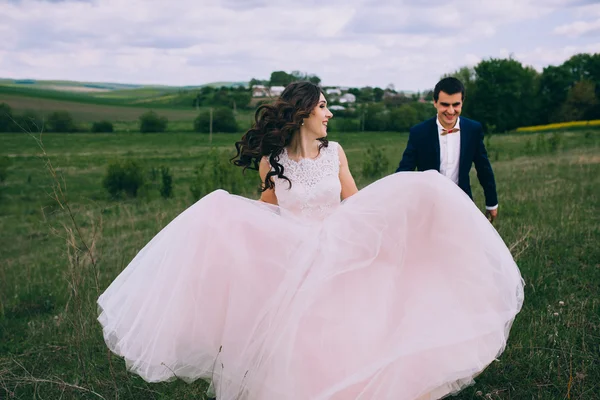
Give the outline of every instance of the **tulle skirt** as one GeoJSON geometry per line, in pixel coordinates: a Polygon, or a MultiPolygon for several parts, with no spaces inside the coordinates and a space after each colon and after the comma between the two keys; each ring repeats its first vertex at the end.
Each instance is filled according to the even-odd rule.
{"type": "Polygon", "coordinates": [[[394,399],[439,398],[465,387],[504,350],[512,323],[523,302],[523,280],[503,240],[469,198],[452,182],[435,172],[395,174],[379,180],[345,201],[324,220],[310,223],[286,213],[278,207],[232,195],[218,189],[184,211],[151,240],[99,298],[100,321],[107,346],[126,361],[128,368],[150,382],[182,379],[190,382],[201,378],[209,381],[219,400],[394,399]]]}

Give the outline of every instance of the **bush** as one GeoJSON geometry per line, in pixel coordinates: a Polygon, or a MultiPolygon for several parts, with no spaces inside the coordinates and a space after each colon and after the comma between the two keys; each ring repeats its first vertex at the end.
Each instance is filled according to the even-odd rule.
{"type": "Polygon", "coordinates": [[[50,114],[49,114],[45,122],[45,129],[50,132],[62,132],[66,133],[71,132],[75,132],[78,130],[70,113],[66,111],[56,111],[50,114]]]}
{"type": "Polygon", "coordinates": [[[134,160],[127,160],[123,161],[113,161],[108,165],[105,177],[103,179],[103,185],[112,197],[117,198],[124,194],[130,197],[136,197],[139,191],[144,185],[145,181],[143,168],[134,160]]]}
{"type": "MultiPolygon", "coordinates": [[[[213,132],[236,133],[238,129],[235,117],[233,112],[230,108],[222,107],[214,108],[212,120],[213,126],[213,132]]],[[[201,112],[194,121],[194,131],[204,133],[210,133],[210,110],[206,109],[201,112]]]]}
{"type": "Polygon", "coordinates": [[[173,179],[171,173],[167,167],[161,167],[160,171],[161,173],[161,184],[159,188],[159,192],[164,199],[172,197],[173,189],[173,179]]]}
{"type": "Polygon", "coordinates": [[[168,121],[167,117],[162,117],[153,111],[148,111],[140,116],[140,132],[145,133],[159,132],[163,132],[167,129],[168,121]]]}
{"type": "Polygon", "coordinates": [[[554,132],[548,139],[548,144],[549,150],[552,154],[558,150],[562,143],[563,139],[562,135],[558,132],[554,132]]]}
{"type": "Polygon", "coordinates": [[[194,199],[197,200],[213,191],[217,189],[223,189],[233,194],[244,195],[256,194],[259,186],[259,181],[257,175],[253,174],[243,174],[241,168],[233,165],[230,161],[230,156],[213,148],[204,158],[202,162],[197,168],[195,172],[195,178],[190,186],[190,190],[194,199]]]}
{"type": "Polygon", "coordinates": [[[419,102],[413,102],[409,104],[417,111],[417,121],[423,121],[431,118],[436,115],[437,112],[435,108],[432,103],[428,102],[423,103],[419,102]]]}
{"type": "Polygon", "coordinates": [[[388,129],[389,121],[389,117],[388,113],[383,104],[379,103],[371,103],[366,107],[364,115],[364,129],[367,131],[384,131],[388,129]]]}
{"type": "Polygon", "coordinates": [[[418,122],[418,113],[416,109],[410,104],[407,103],[391,110],[389,117],[389,129],[393,131],[400,132],[406,132],[414,125],[418,122]]]}
{"type": "Polygon", "coordinates": [[[113,124],[109,121],[97,121],[99,122],[94,122],[92,125],[91,131],[94,133],[110,133],[114,132],[113,124]]]}
{"type": "Polygon", "coordinates": [[[376,179],[381,177],[387,174],[389,163],[388,159],[380,148],[375,147],[374,145],[370,145],[367,149],[363,160],[362,175],[365,179],[376,179]]]}
{"type": "Polygon", "coordinates": [[[4,103],[0,103],[0,132],[10,132],[14,130],[13,117],[12,110],[10,106],[4,103]]]}
{"type": "Polygon", "coordinates": [[[7,157],[0,157],[0,183],[4,182],[6,180],[8,173],[8,169],[11,163],[10,159],[7,157]]]}
{"type": "Polygon", "coordinates": [[[328,125],[328,129],[332,131],[339,132],[355,132],[360,130],[360,123],[358,119],[344,118],[339,118],[335,117],[329,121],[328,125]]]}
{"type": "Polygon", "coordinates": [[[38,114],[33,111],[28,110],[22,114],[15,116],[15,120],[14,127],[15,131],[38,132],[43,130],[44,121],[38,114]]]}

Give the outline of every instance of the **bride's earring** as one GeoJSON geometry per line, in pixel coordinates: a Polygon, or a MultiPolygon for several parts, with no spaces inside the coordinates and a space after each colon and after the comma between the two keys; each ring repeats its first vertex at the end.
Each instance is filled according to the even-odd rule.
{"type": "Polygon", "coordinates": [[[304,121],[302,121],[301,126],[304,126],[304,121]]]}

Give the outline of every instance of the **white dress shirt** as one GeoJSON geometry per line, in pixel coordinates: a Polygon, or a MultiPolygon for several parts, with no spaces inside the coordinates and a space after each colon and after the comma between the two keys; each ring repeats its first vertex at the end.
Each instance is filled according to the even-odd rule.
{"type": "MultiPolygon", "coordinates": [[[[460,142],[461,130],[448,134],[442,135],[442,131],[445,129],[441,124],[438,118],[436,118],[436,122],[438,129],[438,133],[440,152],[440,173],[448,178],[458,185],[459,181],[460,142]]],[[[460,118],[459,116],[453,129],[459,129],[460,125],[460,118]]],[[[498,208],[498,204],[494,206],[486,206],[486,210],[493,210],[498,208]]]]}

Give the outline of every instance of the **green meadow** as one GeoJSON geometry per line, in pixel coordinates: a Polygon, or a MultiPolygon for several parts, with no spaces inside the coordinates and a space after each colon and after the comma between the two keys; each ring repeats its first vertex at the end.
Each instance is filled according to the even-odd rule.
{"type": "MultiPolygon", "coordinates": [[[[215,134],[211,144],[207,135],[172,132],[161,134],[0,134],[0,158],[7,174],[0,187],[0,399],[204,399],[205,384],[176,382],[151,384],[126,371],[124,362],[106,349],[97,320],[96,299],[148,240],[194,201],[190,188],[199,178],[213,189],[221,187],[232,191],[229,181],[215,179],[217,164],[202,164],[217,148],[222,159],[233,155],[233,144],[241,135],[215,134]],[[146,169],[147,183],[135,198],[112,199],[101,184],[109,163],[115,160],[134,160],[146,169]],[[167,166],[173,179],[172,198],[161,198],[153,171],[167,166]]],[[[526,283],[524,307],[514,324],[506,352],[476,379],[476,383],[459,394],[455,399],[600,399],[600,216],[600,136],[596,130],[538,134],[508,134],[487,136],[486,143],[497,178],[500,206],[496,227],[517,261],[526,283]]],[[[407,140],[407,134],[331,132],[330,139],[340,142],[346,151],[352,171],[361,188],[396,168],[407,140]],[[374,162],[382,166],[373,173],[366,173],[374,162]]],[[[257,174],[249,171],[239,193],[256,199],[257,174]]],[[[483,209],[483,196],[473,171],[472,181],[476,203],[483,209]]],[[[95,105],[111,116],[126,107],[95,105]]],[[[241,174],[241,170],[230,167],[227,174],[241,174]]],[[[137,118],[123,110],[120,118],[137,118]]]]}
{"type": "MultiPolygon", "coordinates": [[[[116,132],[139,132],[139,117],[146,112],[152,110],[169,121],[168,130],[172,132],[192,132],[194,120],[205,106],[195,109],[192,105],[197,92],[197,87],[169,87],[155,86],[133,87],[129,88],[124,85],[111,86],[110,84],[83,84],[79,82],[42,81],[28,85],[11,83],[0,80],[0,104],[6,103],[16,115],[31,111],[41,119],[54,111],[67,111],[78,125],[88,132],[93,122],[104,120],[112,122],[116,132]]],[[[236,121],[243,127],[250,126],[255,110],[241,109],[236,111],[236,121]]],[[[223,81],[223,85],[229,84],[223,81]]]]}

